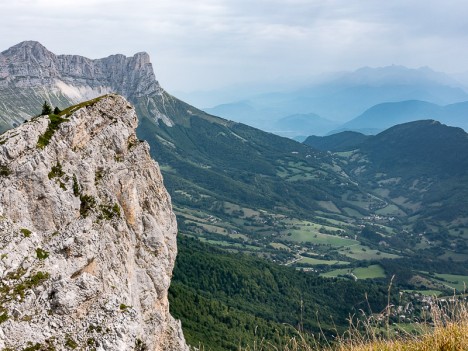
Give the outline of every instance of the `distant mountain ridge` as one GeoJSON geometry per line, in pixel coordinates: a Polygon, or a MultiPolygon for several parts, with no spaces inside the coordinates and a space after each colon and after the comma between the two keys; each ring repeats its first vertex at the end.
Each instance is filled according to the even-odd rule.
{"type": "Polygon", "coordinates": [[[418,84],[443,85],[448,87],[461,88],[462,84],[455,79],[446,74],[441,72],[437,72],[426,66],[414,69],[399,65],[389,65],[391,66],[379,67],[370,67],[368,66],[360,68],[352,72],[346,73],[336,79],[334,84],[355,86],[358,85],[367,85],[376,87],[390,84],[401,85],[413,85],[418,84]]]}
{"type": "MultiPolygon", "coordinates": [[[[377,68],[364,67],[353,72],[347,72],[335,75],[323,81],[286,92],[274,92],[260,95],[239,101],[222,104],[205,110],[209,113],[233,120],[248,124],[266,131],[273,131],[272,126],[276,121],[286,116],[297,114],[315,114],[325,119],[341,123],[346,122],[362,114],[373,106],[383,103],[411,100],[419,100],[440,105],[446,105],[460,102],[468,101],[468,95],[464,86],[444,73],[434,71],[426,67],[412,69],[401,66],[389,66],[377,68]]],[[[289,129],[294,129],[293,123],[289,129]]],[[[325,135],[326,133],[316,135],[325,135]]]]}
{"type": "Polygon", "coordinates": [[[413,173],[413,169],[418,169],[429,175],[443,177],[448,176],[452,177],[461,174],[468,174],[468,138],[468,134],[460,128],[447,126],[435,120],[422,120],[397,125],[373,137],[367,138],[359,147],[360,151],[366,154],[371,161],[376,171],[383,171],[389,175],[404,177],[413,173]]]}
{"type": "Polygon", "coordinates": [[[376,105],[365,111],[364,113],[339,127],[335,132],[346,130],[355,131],[373,131],[372,135],[382,131],[395,125],[413,121],[428,119],[434,119],[451,126],[456,126],[468,130],[468,101],[442,106],[424,101],[414,100],[397,102],[389,102],[376,105]]]}
{"type": "MultiPolygon", "coordinates": [[[[0,53],[0,93],[2,100],[0,107],[0,131],[8,129],[23,122],[27,118],[40,112],[39,108],[45,100],[61,108],[111,92],[123,95],[134,103],[141,97],[149,95],[163,95],[163,90],[155,78],[148,54],[143,52],[130,57],[122,55],[113,55],[106,58],[93,60],[77,55],[55,55],[38,42],[32,41],[24,41],[0,53]]],[[[167,118],[153,103],[150,107],[153,115],[169,123],[167,118]]]]}

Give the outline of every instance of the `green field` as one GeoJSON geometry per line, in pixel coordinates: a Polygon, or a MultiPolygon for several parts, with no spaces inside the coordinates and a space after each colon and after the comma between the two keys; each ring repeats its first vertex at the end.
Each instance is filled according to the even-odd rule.
{"type": "Polygon", "coordinates": [[[435,274],[436,278],[440,278],[441,279],[437,280],[446,286],[452,289],[455,289],[460,292],[465,292],[468,285],[468,276],[449,274],[435,274]]]}
{"type": "Polygon", "coordinates": [[[358,241],[350,239],[343,238],[338,236],[320,233],[302,229],[303,230],[294,230],[290,231],[291,236],[286,236],[285,239],[297,242],[307,242],[320,245],[329,245],[335,247],[344,247],[358,244],[358,241]]]}
{"type": "Polygon", "coordinates": [[[285,250],[290,251],[290,248],[287,246],[281,243],[277,243],[273,242],[274,243],[270,243],[270,246],[276,249],[281,250],[285,250]]]}
{"type": "Polygon", "coordinates": [[[350,262],[335,260],[325,260],[307,257],[304,257],[295,263],[300,264],[321,265],[327,265],[331,266],[336,265],[348,265],[351,263],[350,262]]]}
{"type": "Polygon", "coordinates": [[[387,216],[400,216],[404,215],[404,211],[403,213],[396,205],[392,204],[391,204],[383,208],[376,211],[376,214],[387,216]]]}
{"type": "Polygon", "coordinates": [[[352,273],[358,279],[368,279],[385,278],[385,273],[382,267],[376,264],[377,265],[371,265],[367,267],[363,267],[339,269],[328,272],[321,274],[321,276],[330,278],[332,277],[336,277],[340,275],[344,275],[348,273],[352,273]]]}
{"type": "Polygon", "coordinates": [[[201,241],[207,243],[224,247],[230,247],[242,249],[252,250],[256,251],[261,249],[260,248],[255,246],[229,242],[216,240],[211,240],[203,238],[200,238],[201,241]]]}
{"type": "Polygon", "coordinates": [[[376,260],[384,258],[397,258],[398,256],[394,254],[387,253],[367,247],[360,244],[356,244],[346,248],[339,250],[339,253],[356,260],[376,260]]]}
{"type": "Polygon", "coordinates": [[[429,296],[435,296],[437,297],[443,294],[441,291],[437,290],[403,290],[404,292],[411,293],[418,293],[422,295],[429,296]]]}

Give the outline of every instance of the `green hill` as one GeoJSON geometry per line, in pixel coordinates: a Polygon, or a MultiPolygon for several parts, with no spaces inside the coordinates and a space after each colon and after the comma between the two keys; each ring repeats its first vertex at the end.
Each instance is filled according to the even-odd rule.
{"type": "Polygon", "coordinates": [[[377,189],[387,200],[401,204],[400,208],[409,215],[430,221],[440,220],[453,221],[468,216],[467,196],[468,166],[468,135],[461,128],[449,127],[431,120],[406,123],[393,127],[365,141],[356,153],[354,157],[355,162],[348,163],[348,170],[354,174],[358,173],[358,177],[367,188],[377,189]],[[362,168],[363,161],[366,165],[362,168]]]}
{"type": "Polygon", "coordinates": [[[350,131],[342,132],[326,136],[309,136],[303,143],[321,151],[346,151],[355,149],[367,139],[370,137],[361,133],[350,131]]]}
{"type": "Polygon", "coordinates": [[[433,120],[422,120],[398,125],[388,129],[374,137],[370,138],[360,146],[360,151],[366,155],[372,163],[369,172],[384,172],[390,175],[408,178],[425,174],[436,177],[453,177],[461,174],[468,173],[468,135],[462,128],[449,127],[433,120]]]}

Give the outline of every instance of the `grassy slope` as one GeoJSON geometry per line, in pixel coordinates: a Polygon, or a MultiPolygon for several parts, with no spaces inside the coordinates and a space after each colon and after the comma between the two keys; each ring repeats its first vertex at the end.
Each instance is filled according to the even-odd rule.
{"type": "Polygon", "coordinates": [[[312,149],[297,142],[255,129],[250,127],[211,116],[167,95],[164,99],[165,111],[176,124],[172,127],[162,123],[156,124],[153,119],[145,117],[147,105],[142,102],[136,105],[140,118],[140,125],[137,131],[139,137],[148,141],[151,147],[152,156],[160,163],[166,186],[171,195],[182,231],[222,243],[237,238],[233,246],[245,244],[262,249],[262,254],[271,256],[281,261],[287,256],[293,260],[294,255],[285,251],[268,249],[271,242],[290,242],[287,235],[301,226],[291,223],[315,219],[320,227],[327,228],[327,221],[334,221],[335,216],[341,215],[335,231],[345,227],[355,234],[360,229],[354,224],[356,216],[361,217],[369,213],[368,208],[372,200],[347,178],[329,155],[312,149]],[[347,193],[361,199],[359,203],[346,201],[347,193]],[[316,219],[319,210],[323,218],[316,219]],[[346,215],[345,207],[353,216],[346,215]]]}
{"type": "Polygon", "coordinates": [[[272,209],[279,206],[303,213],[308,210],[319,209],[315,201],[328,199],[331,193],[337,201],[341,201],[333,186],[342,180],[331,172],[325,172],[331,182],[322,184],[318,182],[297,182],[285,183],[277,174],[278,167],[289,162],[302,162],[318,172],[322,162],[329,163],[326,155],[315,152],[309,148],[294,141],[263,132],[247,126],[216,119],[192,108],[194,112],[188,120],[182,109],[181,122],[172,127],[168,127],[162,123],[158,126],[148,119],[143,119],[138,131],[140,136],[150,143],[155,158],[163,165],[170,165],[172,172],[166,172],[165,178],[169,190],[186,186],[189,191],[194,187],[207,194],[221,200],[231,201],[246,205],[272,209]],[[313,156],[306,159],[307,154],[313,156]]]}
{"type": "MultiPolygon", "coordinates": [[[[290,340],[285,346],[278,348],[273,348],[268,345],[261,347],[254,348],[255,351],[264,351],[268,350],[283,351],[464,351],[468,350],[468,320],[452,322],[445,325],[439,325],[428,333],[421,336],[412,336],[408,334],[394,340],[379,339],[371,341],[363,340],[358,336],[355,335],[349,339],[343,340],[335,346],[326,348],[322,347],[303,339],[299,336],[290,340]]],[[[241,351],[249,351],[253,348],[246,348],[241,351]]]]}

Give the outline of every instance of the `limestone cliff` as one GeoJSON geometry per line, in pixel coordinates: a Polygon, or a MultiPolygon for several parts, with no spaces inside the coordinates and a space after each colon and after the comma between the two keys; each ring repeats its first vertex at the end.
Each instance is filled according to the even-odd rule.
{"type": "Polygon", "coordinates": [[[150,158],[148,145],[135,137],[137,118],[134,108],[119,95],[108,95],[65,111],[62,116],[38,117],[0,136],[0,350],[23,350],[30,346],[35,350],[187,350],[180,325],[169,315],[167,295],[176,254],[176,222],[169,197],[163,185],[158,165],[150,158]]]}
{"type": "Polygon", "coordinates": [[[46,99],[50,104],[61,108],[100,96],[107,93],[117,93],[127,98],[133,105],[140,105],[139,110],[148,110],[149,115],[157,121],[161,120],[168,125],[172,123],[165,112],[164,101],[170,97],[161,87],[156,79],[148,53],[140,52],[129,58],[119,54],[100,59],[91,59],[77,55],[55,55],[38,42],[32,41],[24,41],[0,53],[0,132],[20,124],[24,120],[40,112],[38,108],[46,99]]]}

